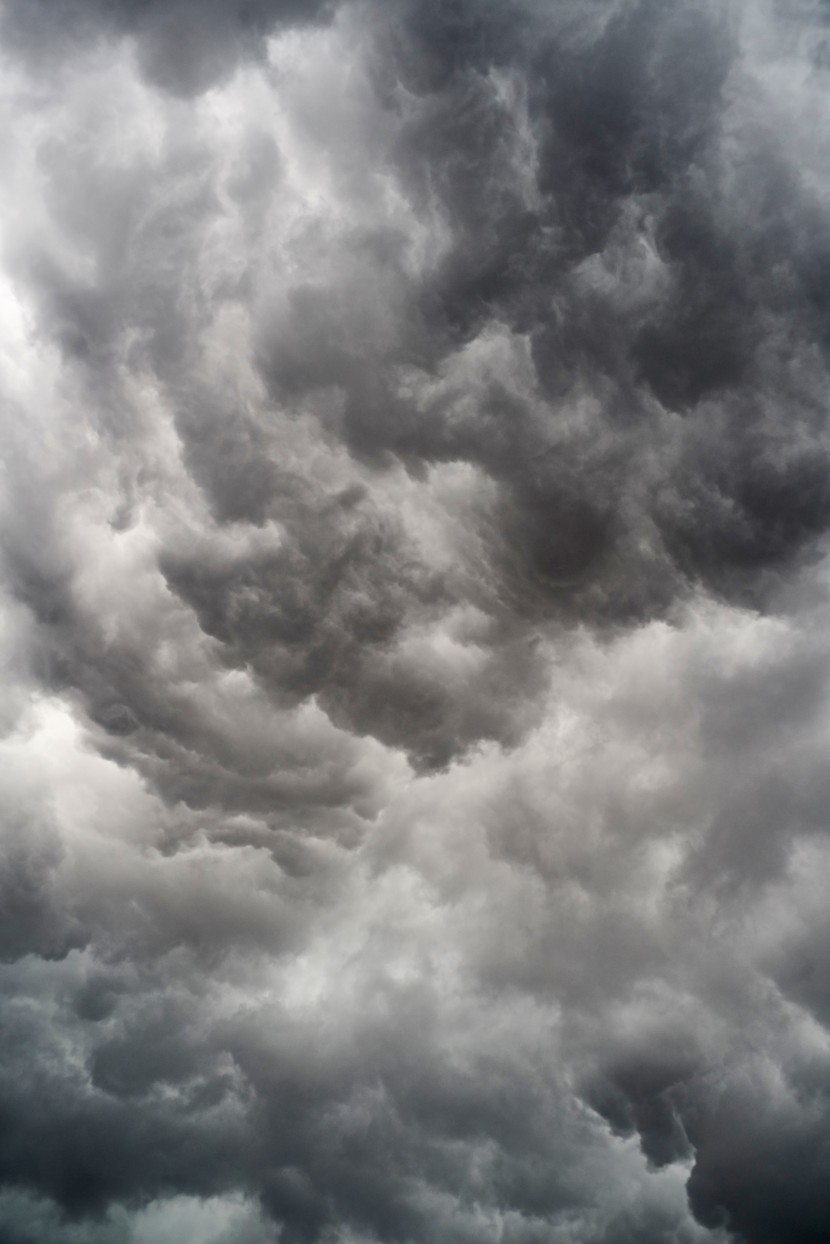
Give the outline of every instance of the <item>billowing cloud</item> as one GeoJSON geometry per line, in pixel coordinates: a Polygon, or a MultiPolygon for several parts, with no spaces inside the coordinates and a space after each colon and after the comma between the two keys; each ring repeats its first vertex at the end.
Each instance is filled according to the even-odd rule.
{"type": "Polygon", "coordinates": [[[427,1244],[824,1244],[830,1213],[827,759],[830,725],[827,279],[830,128],[826,21],[818,2],[530,0],[149,3],[13,0],[3,10],[0,334],[2,435],[0,867],[0,1237],[15,1244],[427,1244]]]}

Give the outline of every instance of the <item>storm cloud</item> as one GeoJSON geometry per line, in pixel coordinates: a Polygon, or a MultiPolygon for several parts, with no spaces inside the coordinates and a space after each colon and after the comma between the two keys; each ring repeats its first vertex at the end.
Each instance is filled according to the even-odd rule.
{"type": "Polygon", "coordinates": [[[830,28],[820,0],[171,0],[9,0],[0,14],[0,420],[0,648],[0,1240],[25,1244],[824,1244],[830,1228],[830,843],[830,544],[830,28]]]}

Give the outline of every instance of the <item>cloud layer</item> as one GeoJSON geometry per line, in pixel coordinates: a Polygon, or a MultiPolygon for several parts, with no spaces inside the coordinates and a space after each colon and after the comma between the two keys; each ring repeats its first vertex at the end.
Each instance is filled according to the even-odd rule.
{"type": "Polygon", "coordinates": [[[821,1244],[830,1221],[828,744],[830,740],[828,330],[830,116],[826,14],[813,0],[557,0],[140,3],[112,0],[10,0],[3,11],[0,331],[3,440],[0,630],[4,678],[0,774],[0,1238],[18,1244],[662,1244],[821,1244]]]}

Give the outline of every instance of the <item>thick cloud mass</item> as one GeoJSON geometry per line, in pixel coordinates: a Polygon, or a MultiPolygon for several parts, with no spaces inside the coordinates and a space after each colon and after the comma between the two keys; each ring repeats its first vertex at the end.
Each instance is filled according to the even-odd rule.
{"type": "Polygon", "coordinates": [[[169,0],[8,0],[1,13],[0,518],[0,1241],[12,1244],[822,1244],[830,1237],[830,767],[830,79],[830,28],[820,0],[169,0]]]}

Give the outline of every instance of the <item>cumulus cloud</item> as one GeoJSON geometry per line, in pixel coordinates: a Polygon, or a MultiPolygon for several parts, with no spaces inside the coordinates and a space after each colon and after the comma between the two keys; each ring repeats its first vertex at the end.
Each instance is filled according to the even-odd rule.
{"type": "Polygon", "coordinates": [[[0,1236],[16,1244],[143,1244],[186,1239],[205,1244],[820,1244],[828,1231],[828,1104],[828,600],[828,29],[818,2],[530,0],[149,3],[11,0],[1,15],[0,349],[2,356],[0,819],[0,1236]]]}

